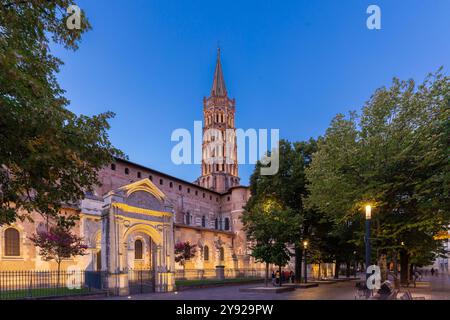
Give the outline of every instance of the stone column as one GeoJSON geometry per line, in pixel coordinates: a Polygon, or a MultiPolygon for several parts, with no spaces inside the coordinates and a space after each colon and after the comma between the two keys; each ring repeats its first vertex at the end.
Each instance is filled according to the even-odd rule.
{"type": "Polygon", "coordinates": [[[128,274],[121,269],[121,253],[124,254],[123,245],[123,239],[121,239],[121,230],[119,227],[118,220],[116,214],[117,209],[112,206],[112,195],[107,195],[105,198],[105,202],[107,206],[102,215],[102,267],[107,273],[107,287],[110,293],[118,295],[129,295],[128,278],[128,274]]]}

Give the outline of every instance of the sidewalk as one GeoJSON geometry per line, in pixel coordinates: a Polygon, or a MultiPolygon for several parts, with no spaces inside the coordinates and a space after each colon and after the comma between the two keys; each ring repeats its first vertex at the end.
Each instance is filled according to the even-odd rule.
{"type": "Polygon", "coordinates": [[[425,297],[426,300],[450,300],[450,275],[440,275],[438,276],[427,276],[422,278],[422,280],[417,282],[415,288],[411,285],[408,287],[402,287],[401,290],[403,292],[409,289],[414,297],[425,297]]]}

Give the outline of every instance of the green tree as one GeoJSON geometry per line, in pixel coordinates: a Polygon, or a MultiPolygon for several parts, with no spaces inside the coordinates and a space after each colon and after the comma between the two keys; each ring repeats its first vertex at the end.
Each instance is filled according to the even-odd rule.
{"type": "Polygon", "coordinates": [[[13,222],[18,218],[31,220],[31,212],[36,211],[45,216],[58,217],[60,224],[73,224],[73,219],[69,220],[58,214],[62,203],[72,203],[80,200],[93,185],[98,184],[97,171],[112,160],[112,156],[123,156],[117,149],[113,148],[108,138],[109,120],[115,114],[108,112],[91,117],[82,115],[78,116],[68,110],[69,101],[64,97],[64,90],[59,86],[56,76],[63,61],[51,54],[50,45],[62,46],[70,50],[76,50],[83,34],[91,27],[83,11],[80,30],[70,30],[66,28],[66,9],[74,1],[62,0],[49,1],[45,0],[22,1],[16,0],[1,0],[0,5],[0,225],[13,222]]]}
{"type": "MultiPolygon", "coordinates": [[[[295,273],[296,281],[301,281],[303,251],[302,242],[304,238],[309,238],[314,229],[314,225],[318,221],[317,214],[314,210],[306,209],[303,203],[303,199],[307,194],[305,169],[311,161],[312,155],[316,149],[316,141],[312,139],[304,142],[291,143],[285,140],[280,140],[279,149],[279,171],[274,175],[261,175],[260,170],[261,164],[258,162],[250,179],[250,185],[251,197],[246,207],[246,214],[260,210],[259,205],[269,200],[277,203],[280,207],[279,211],[282,211],[286,213],[285,225],[282,230],[289,230],[285,240],[286,244],[294,247],[295,263],[295,273]]],[[[274,229],[269,226],[267,232],[273,232],[274,229]]],[[[256,220],[258,216],[254,217],[250,216],[256,220]]]]}
{"type": "Polygon", "coordinates": [[[288,210],[284,209],[277,199],[269,197],[264,198],[260,198],[258,202],[253,202],[250,210],[245,213],[242,218],[244,229],[251,244],[252,255],[256,261],[266,264],[265,281],[265,285],[268,286],[269,270],[269,265],[272,264],[278,266],[281,272],[281,267],[287,264],[290,258],[290,253],[288,247],[288,242],[295,226],[292,222],[292,215],[288,210]]]}

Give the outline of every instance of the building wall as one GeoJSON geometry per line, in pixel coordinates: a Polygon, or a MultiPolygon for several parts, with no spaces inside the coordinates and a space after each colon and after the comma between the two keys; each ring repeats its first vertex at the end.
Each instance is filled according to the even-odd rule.
{"type": "MultiPolygon", "coordinates": [[[[173,204],[175,217],[174,239],[175,243],[188,241],[197,245],[197,256],[187,263],[185,267],[191,269],[212,269],[219,265],[223,265],[227,268],[253,268],[261,266],[252,262],[247,251],[247,243],[240,218],[244,207],[250,195],[248,188],[244,187],[234,187],[226,193],[221,194],[144,167],[124,161],[118,160],[115,164],[115,170],[108,167],[101,170],[99,174],[102,185],[94,187],[94,194],[88,194],[79,206],[80,218],[73,231],[84,238],[88,248],[85,256],[81,256],[63,262],[62,268],[75,267],[88,270],[97,270],[101,247],[101,214],[103,203],[103,196],[110,191],[136,181],[151,177],[152,182],[165,194],[169,202],[173,204]],[[207,244],[209,250],[209,261],[204,261],[201,248],[207,244]],[[225,256],[224,262],[218,259],[218,247],[223,247],[225,256]],[[189,212],[192,221],[187,225],[186,216],[189,212]],[[202,228],[202,216],[206,217],[206,225],[202,228]],[[229,229],[225,230],[225,219],[229,220],[229,229]],[[216,218],[218,222],[217,229],[215,224],[216,218]]],[[[31,242],[29,238],[44,221],[40,214],[32,214],[33,222],[27,221],[15,223],[11,226],[19,230],[21,239],[20,257],[4,257],[4,231],[8,226],[0,226],[0,270],[56,270],[57,263],[44,261],[40,258],[37,250],[31,242]]],[[[134,262],[132,253],[128,253],[130,257],[130,267],[144,267],[149,264],[149,258],[145,256],[144,261],[134,262]]],[[[67,213],[77,213],[76,209],[63,209],[67,213]]]]}
{"type": "MultiPolygon", "coordinates": [[[[0,226],[0,271],[25,270],[57,270],[57,264],[53,261],[45,261],[40,257],[38,248],[36,248],[29,238],[34,234],[38,228],[45,227],[46,223],[42,216],[31,212],[30,217],[33,221],[26,220],[22,221],[17,221],[10,225],[4,225],[0,226]],[[5,256],[5,231],[9,228],[13,228],[19,231],[20,247],[20,256],[5,256]]],[[[69,259],[62,262],[62,268],[65,269],[71,266],[82,266],[86,263],[84,257],[79,257],[74,259],[69,259]]],[[[73,229],[74,234],[80,234],[80,228],[81,224],[79,221],[73,229]]],[[[63,209],[62,211],[67,214],[76,214],[76,211],[72,209],[63,209]]]]}

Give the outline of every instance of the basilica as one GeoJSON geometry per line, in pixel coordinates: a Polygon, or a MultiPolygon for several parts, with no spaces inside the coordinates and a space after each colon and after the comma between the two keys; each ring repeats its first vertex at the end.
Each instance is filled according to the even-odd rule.
{"type": "MultiPolygon", "coordinates": [[[[226,153],[225,146],[216,142],[213,135],[203,135],[201,175],[195,182],[189,182],[130,161],[118,158],[99,172],[100,185],[94,187],[94,191],[86,194],[84,199],[75,205],[68,205],[63,208],[65,214],[78,214],[80,219],[73,231],[83,237],[88,248],[86,254],[63,262],[63,268],[77,268],[81,270],[108,271],[108,281],[126,292],[127,270],[144,269],[154,272],[155,291],[173,291],[176,270],[200,270],[217,274],[217,269],[228,272],[251,268],[263,268],[259,263],[255,263],[249,254],[246,237],[240,217],[250,195],[248,187],[240,185],[238,170],[236,141],[232,139],[230,149],[226,153]],[[182,265],[175,262],[174,246],[185,241],[195,246],[195,256],[189,259],[182,265]]],[[[42,260],[29,238],[37,230],[46,226],[38,214],[32,222],[17,222],[8,226],[0,226],[0,270],[51,270],[56,268],[55,262],[42,260]]],[[[203,132],[211,129],[224,135],[226,131],[235,130],[235,100],[229,98],[224,79],[220,58],[220,50],[218,50],[217,59],[211,92],[203,101],[203,132]]]]}

